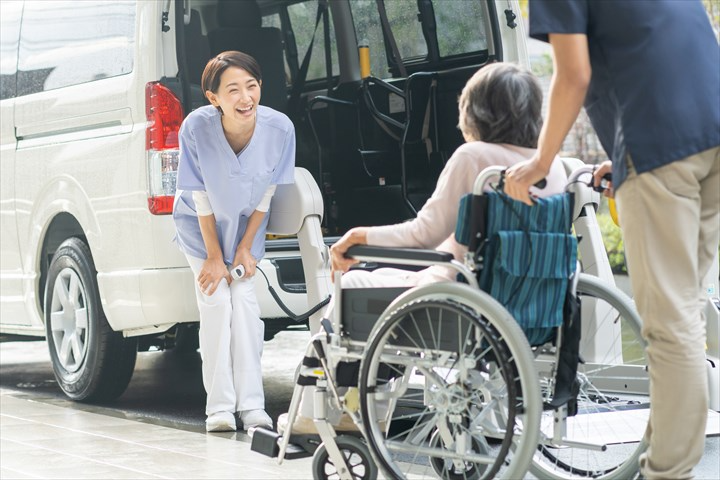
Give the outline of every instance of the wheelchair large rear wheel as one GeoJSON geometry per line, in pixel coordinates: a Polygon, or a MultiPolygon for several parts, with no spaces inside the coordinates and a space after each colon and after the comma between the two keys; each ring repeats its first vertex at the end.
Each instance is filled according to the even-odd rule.
{"type": "MultiPolygon", "coordinates": [[[[579,396],[577,400],[578,414],[568,418],[564,442],[553,438],[556,423],[553,411],[545,411],[542,416],[540,446],[531,466],[531,471],[540,478],[568,479],[573,478],[620,479],[633,478],[638,469],[638,458],[647,446],[643,440],[649,416],[649,380],[644,340],[641,335],[641,321],[630,299],[621,292],[595,277],[581,273],[577,289],[582,308],[582,334],[580,350],[581,363],[578,367],[579,396]]],[[[549,400],[554,382],[551,372],[554,360],[548,355],[538,354],[536,361],[544,400],[549,400]]]]}
{"type": "MultiPolygon", "coordinates": [[[[369,446],[380,466],[394,479],[435,473],[444,479],[519,478],[525,473],[537,443],[537,434],[523,432],[526,414],[531,411],[529,418],[539,419],[540,402],[530,349],[522,333],[507,312],[489,297],[478,295],[488,308],[475,309],[452,300],[433,298],[417,299],[399,307],[374,330],[362,361],[360,376],[361,411],[369,446]],[[529,442],[526,448],[516,448],[518,443],[529,442]],[[509,342],[504,341],[506,334],[515,337],[509,342]],[[498,313],[484,316],[477,311],[498,313]],[[534,381],[535,389],[526,383],[534,381]],[[515,362],[525,362],[520,368],[515,362]]],[[[537,422],[530,419],[529,424],[537,427],[537,422]]]]}

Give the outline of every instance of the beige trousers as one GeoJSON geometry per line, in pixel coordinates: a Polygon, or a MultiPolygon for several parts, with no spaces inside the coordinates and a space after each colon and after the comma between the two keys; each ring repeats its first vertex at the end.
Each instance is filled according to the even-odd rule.
{"type": "Polygon", "coordinates": [[[717,147],[638,175],[629,160],[629,176],[616,193],[619,217],[634,298],[643,323],[643,335],[648,343],[651,406],[647,437],[650,446],[640,460],[641,470],[646,479],[692,479],[692,470],[703,455],[708,403],[705,350],[706,328],[703,310],[707,298],[702,283],[718,251],[720,220],[720,151],[717,147]]]}

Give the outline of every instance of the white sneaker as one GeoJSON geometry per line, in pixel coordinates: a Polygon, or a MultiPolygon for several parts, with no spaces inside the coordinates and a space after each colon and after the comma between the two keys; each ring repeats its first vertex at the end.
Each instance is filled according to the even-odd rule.
{"type": "Polygon", "coordinates": [[[256,409],[254,410],[248,410],[239,412],[239,417],[243,425],[243,429],[247,431],[252,428],[263,427],[272,430],[273,428],[273,424],[272,420],[266,412],[262,409],[256,409]]]}
{"type": "Polygon", "coordinates": [[[206,423],[206,432],[219,432],[236,431],[236,424],[234,415],[229,412],[217,412],[208,416],[206,423]]]}

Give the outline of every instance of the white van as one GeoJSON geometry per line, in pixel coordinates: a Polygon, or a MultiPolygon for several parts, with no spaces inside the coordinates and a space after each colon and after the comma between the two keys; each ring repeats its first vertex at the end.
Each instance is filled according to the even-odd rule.
{"type": "MultiPolygon", "coordinates": [[[[242,50],[256,57],[264,71],[262,103],[287,113],[297,128],[297,165],[311,172],[322,192],[325,208],[323,231],[328,244],[353,225],[398,222],[412,217],[430,195],[445,161],[462,140],[457,126],[457,98],[464,83],[482,65],[499,60],[527,63],[524,33],[516,0],[220,0],[93,0],[71,1],[1,0],[0,5],[0,183],[0,333],[47,337],[57,380],[68,396],[77,400],[107,400],[122,394],[131,378],[137,350],[194,345],[198,319],[191,273],[173,240],[174,226],[171,218],[178,154],[177,131],[186,113],[206,103],[199,85],[203,67],[211,56],[225,50],[242,50]]],[[[267,256],[259,265],[291,311],[300,312],[309,308],[296,239],[268,239],[267,256]]],[[[280,330],[297,326],[269,295],[264,278],[257,276],[267,340],[280,330]]]]}

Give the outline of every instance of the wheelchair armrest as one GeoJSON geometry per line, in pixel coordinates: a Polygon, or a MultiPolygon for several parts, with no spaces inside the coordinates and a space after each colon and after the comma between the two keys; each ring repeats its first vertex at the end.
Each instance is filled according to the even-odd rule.
{"type": "Polygon", "coordinates": [[[435,250],[404,248],[382,247],[362,245],[354,245],[348,249],[346,256],[358,259],[364,261],[385,261],[392,260],[390,263],[420,262],[424,264],[450,263],[454,258],[452,254],[435,250]]]}

